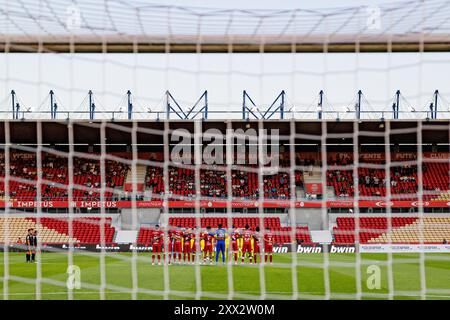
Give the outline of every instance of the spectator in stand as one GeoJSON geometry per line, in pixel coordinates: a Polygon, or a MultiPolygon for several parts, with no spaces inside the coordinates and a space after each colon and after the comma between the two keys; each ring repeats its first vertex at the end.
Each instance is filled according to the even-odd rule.
{"type": "Polygon", "coordinates": [[[379,185],[379,179],[376,175],[373,180],[375,186],[378,187],[379,185]]]}

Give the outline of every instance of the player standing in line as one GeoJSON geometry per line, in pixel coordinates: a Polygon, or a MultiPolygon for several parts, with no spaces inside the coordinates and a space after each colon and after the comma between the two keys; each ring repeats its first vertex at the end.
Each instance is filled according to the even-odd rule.
{"type": "Polygon", "coordinates": [[[223,227],[222,229],[222,224],[218,224],[218,229],[216,230],[215,237],[217,241],[216,244],[215,248],[216,248],[215,254],[216,254],[215,258],[216,264],[218,263],[219,255],[220,252],[222,255],[222,262],[225,263],[225,241],[227,232],[223,227]]]}
{"type": "Polygon", "coordinates": [[[242,236],[243,240],[242,255],[241,260],[243,264],[245,261],[245,256],[247,252],[250,264],[252,264],[252,251],[251,242],[253,235],[252,231],[250,229],[248,223],[245,227],[245,229],[242,236]]]}
{"type": "Polygon", "coordinates": [[[270,262],[270,264],[272,264],[273,258],[273,246],[274,238],[272,232],[271,232],[269,227],[266,227],[266,231],[264,235],[263,242],[264,240],[264,249],[265,263],[267,263],[267,259],[269,256],[270,262]]]}
{"type": "Polygon", "coordinates": [[[191,262],[191,247],[192,233],[190,229],[188,229],[183,232],[183,241],[184,239],[183,248],[183,260],[185,264],[190,264],[191,262]]]}
{"type": "Polygon", "coordinates": [[[176,230],[174,230],[172,234],[173,236],[173,251],[175,255],[174,260],[174,262],[176,262],[178,257],[178,264],[181,264],[182,260],[182,249],[183,231],[181,230],[181,226],[178,226],[176,230]]]}
{"type": "Polygon", "coordinates": [[[262,262],[260,251],[261,252],[260,248],[261,244],[261,242],[260,228],[256,227],[255,231],[253,234],[253,249],[254,261],[256,265],[258,262],[258,256],[260,257],[259,261],[262,262]]]}
{"type": "MultiPolygon", "coordinates": [[[[206,259],[205,260],[206,252],[205,254],[206,248],[206,231],[207,230],[203,231],[204,230],[200,231],[199,236],[200,242],[202,241],[203,241],[203,248],[201,248],[201,254],[199,257],[199,260],[202,265],[204,263],[206,259]]],[[[201,243],[200,243],[200,247],[201,247],[201,243]]]]}
{"type": "Polygon", "coordinates": [[[194,230],[193,228],[192,231],[191,238],[194,239],[194,240],[191,251],[192,262],[193,264],[197,262],[196,258],[199,257],[200,257],[201,260],[201,246],[200,242],[201,238],[201,234],[199,231],[199,229],[197,225],[194,230]]]}
{"type": "Polygon", "coordinates": [[[155,225],[155,230],[153,230],[151,235],[152,247],[152,265],[156,264],[155,263],[155,258],[157,254],[158,257],[158,265],[162,264],[161,263],[161,256],[162,246],[164,238],[164,233],[161,229],[160,231],[159,225],[155,225]]]}
{"type": "Polygon", "coordinates": [[[238,240],[241,236],[238,229],[234,228],[236,227],[234,226],[232,227],[232,231],[230,235],[230,241],[229,245],[230,257],[229,261],[232,262],[232,258],[234,257],[234,262],[235,266],[237,263],[238,255],[239,251],[238,240]]]}
{"type": "Polygon", "coordinates": [[[168,233],[166,238],[166,242],[164,246],[164,249],[167,263],[170,265],[173,257],[173,230],[169,228],[168,233]]]}
{"type": "Polygon", "coordinates": [[[203,255],[203,261],[205,264],[207,259],[208,259],[211,265],[213,263],[212,252],[214,237],[214,236],[211,231],[211,227],[207,225],[206,230],[207,231],[203,233],[204,246],[203,255]]]}

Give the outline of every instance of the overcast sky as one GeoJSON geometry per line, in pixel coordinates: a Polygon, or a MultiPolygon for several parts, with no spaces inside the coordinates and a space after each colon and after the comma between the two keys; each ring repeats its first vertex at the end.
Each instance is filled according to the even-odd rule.
{"type": "MultiPolygon", "coordinates": [[[[286,90],[288,107],[294,107],[298,110],[316,110],[318,92],[323,88],[327,101],[324,109],[341,112],[354,103],[357,90],[361,89],[370,103],[362,106],[367,110],[378,110],[389,109],[396,90],[400,89],[408,102],[400,105],[406,111],[412,106],[417,110],[425,109],[429,102],[435,89],[439,89],[442,95],[450,101],[450,89],[447,84],[450,71],[449,53],[408,53],[310,54],[168,54],[22,54],[4,54],[0,56],[0,94],[1,110],[10,110],[8,95],[11,89],[15,90],[24,109],[39,110],[49,110],[47,101],[42,105],[50,89],[54,90],[60,104],[60,110],[87,110],[87,104],[82,102],[90,88],[94,92],[98,108],[104,110],[125,110],[124,95],[129,88],[135,97],[135,108],[141,111],[163,109],[165,89],[169,89],[182,106],[191,106],[204,91],[208,89],[210,110],[240,110],[242,103],[242,90],[247,90],[250,96],[264,109],[282,90],[286,90]]],[[[265,0],[251,1],[191,1],[169,0],[160,3],[221,8],[238,6],[242,8],[300,8],[320,8],[344,6],[367,6],[367,1],[269,1],[265,0]]],[[[384,3],[393,1],[370,1],[370,4],[384,3]]]]}

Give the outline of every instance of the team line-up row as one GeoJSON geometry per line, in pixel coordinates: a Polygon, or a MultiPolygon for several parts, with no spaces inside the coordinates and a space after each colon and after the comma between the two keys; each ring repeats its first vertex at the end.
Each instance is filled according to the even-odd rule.
{"type": "Polygon", "coordinates": [[[213,264],[213,256],[215,256],[215,262],[218,263],[220,254],[222,259],[223,264],[226,260],[228,255],[230,263],[234,257],[234,264],[238,264],[238,257],[241,257],[241,263],[245,263],[246,257],[250,264],[255,263],[262,262],[261,256],[264,256],[264,261],[272,263],[273,259],[272,252],[273,252],[274,236],[268,227],[262,234],[257,226],[253,232],[247,224],[243,230],[233,226],[228,232],[220,223],[215,231],[209,225],[205,229],[195,228],[183,228],[179,227],[171,229],[166,234],[157,224],[151,232],[152,264],[155,265],[156,256],[160,265],[162,255],[165,263],[192,264],[196,262],[213,264]]]}

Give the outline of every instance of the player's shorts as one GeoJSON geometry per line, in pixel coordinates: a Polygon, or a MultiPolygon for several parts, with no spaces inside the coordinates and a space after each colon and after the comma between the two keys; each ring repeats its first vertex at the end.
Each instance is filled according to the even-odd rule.
{"type": "Polygon", "coordinates": [[[212,251],[212,244],[205,244],[204,248],[204,252],[208,253],[212,253],[213,249],[212,251]]]}
{"type": "Polygon", "coordinates": [[[266,244],[264,248],[264,252],[268,254],[274,253],[273,252],[273,244],[266,244]]]}
{"type": "Polygon", "coordinates": [[[254,253],[260,253],[260,250],[261,248],[259,243],[255,243],[254,246],[254,253]]]}
{"type": "Polygon", "coordinates": [[[156,253],[160,253],[162,250],[162,245],[159,243],[156,243],[152,244],[152,252],[156,253]]]}
{"type": "Polygon", "coordinates": [[[236,252],[239,250],[238,246],[237,241],[231,241],[230,244],[231,251],[236,252]]]}
{"type": "Polygon", "coordinates": [[[242,252],[244,253],[251,252],[252,250],[251,244],[249,243],[243,243],[242,252]]]}
{"type": "Polygon", "coordinates": [[[182,246],[181,242],[175,242],[173,246],[173,251],[177,253],[181,253],[182,251],[182,246]]]}
{"type": "Polygon", "coordinates": [[[185,243],[184,246],[184,252],[186,253],[190,253],[191,251],[191,243],[189,242],[190,243],[185,243]]]}

